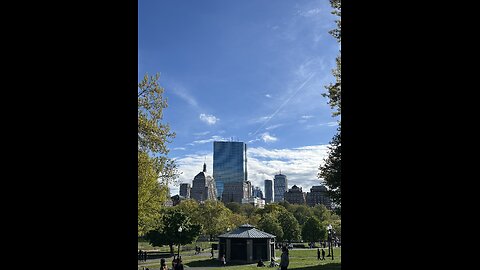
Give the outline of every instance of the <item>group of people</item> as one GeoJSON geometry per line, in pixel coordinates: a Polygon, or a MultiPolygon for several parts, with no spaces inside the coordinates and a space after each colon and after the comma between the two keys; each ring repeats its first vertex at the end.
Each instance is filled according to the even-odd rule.
{"type": "MultiPolygon", "coordinates": [[[[270,267],[277,267],[279,266],[281,270],[287,270],[289,263],[289,252],[287,246],[282,246],[282,251],[280,263],[275,262],[274,258],[272,257],[269,265],[267,266],[270,267]]],[[[263,267],[265,266],[264,262],[260,259],[257,264],[257,267],[263,267]]]]}
{"type": "Polygon", "coordinates": [[[325,260],[325,250],[322,248],[320,253],[320,249],[318,247],[317,252],[317,259],[320,260],[325,260]]]}
{"type": "Polygon", "coordinates": [[[169,269],[166,264],[166,260],[163,258],[161,258],[160,265],[160,270],[184,270],[184,265],[183,265],[181,256],[176,256],[174,255],[172,262],[172,267],[173,268],[169,269]]]}

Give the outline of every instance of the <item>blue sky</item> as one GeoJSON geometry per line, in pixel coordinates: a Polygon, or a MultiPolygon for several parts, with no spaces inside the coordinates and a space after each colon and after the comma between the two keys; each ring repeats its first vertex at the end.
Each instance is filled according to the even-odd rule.
{"type": "MultiPolygon", "coordinates": [[[[272,179],[275,173],[281,170],[289,179],[289,188],[294,184],[302,186],[304,191],[320,183],[316,177],[318,168],[326,154],[326,146],[336,131],[336,118],[331,118],[331,110],[322,94],[327,90],[323,87],[334,80],[330,70],[335,67],[335,58],[339,51],[339,44],[327,32],[336,26],[328,0],[257,0],[235,1],[223,0],[183,1],[165,0],[161,1],[139,0],[138,47],[138,81],[146,74],[160,73],[160,84],[164,87],[169,106],[164,112],[164,119],[178,135],[169,146],[171,150],[169,157],[176,159],[182,174],[178,182],[190,182],[202,168],[203,162],[207,161],[207,171],[212,175],[213,141],[233,138],[247,143],[249,177],[255,186],[264,187],[263,180],[272,179]]],[[[178,186],[171,186],[172,195],[178,193],[178,186]]]]}

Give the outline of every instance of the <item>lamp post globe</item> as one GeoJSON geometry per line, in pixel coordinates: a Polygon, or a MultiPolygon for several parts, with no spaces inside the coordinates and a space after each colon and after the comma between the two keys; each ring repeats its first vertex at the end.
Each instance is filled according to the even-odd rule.
{"type": "Polygon", "coordinates": [[[179,240],[178,251],[177,256],[179,256],[180,248],[181,238],[181,234],[183,230],[182,226],[180,226],[178,230],[178,231],[180,234],[179,240]]]}

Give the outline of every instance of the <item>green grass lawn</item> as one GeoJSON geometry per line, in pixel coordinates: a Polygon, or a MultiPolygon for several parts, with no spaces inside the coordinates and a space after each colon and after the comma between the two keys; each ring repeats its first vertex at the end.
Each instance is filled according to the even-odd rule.
{"type": "MultiPolygon", "coordinates": [[[[289,254],[290,262],[288,269],[324,270],[341,270],[341,248],[334,248],[334,261],[330,257],[326,257],[326,260],[317,260],[317,256],[316,249],[294,250],[290,250],[289,254]]],[[[181,253],[183,262],[187,270],[190,267],[215,267],[211,270],[223,269],[248,270],[258,269],[255,264],[231,265],[227,265],[227,267],[219,267],[219,261],[211,259],[207,256],[192,255],[194,253],[181,253]]],[[[160,259],[158,259],[158,263],[147,265],[151,269],[159,269],[159,263],[160,259]]],[[[280,257],[281,251],[276,250],[276,254],[277,262],[280,262],[280,257]]],[[[171,268],[171,258],[166,258],[167,264],[171,268]]],[[[272,269],[277,270],[274,268],[265,267],[265,269],[272,269]]],[[[327,250],[326,254],[328,254],[327,250]]]]}

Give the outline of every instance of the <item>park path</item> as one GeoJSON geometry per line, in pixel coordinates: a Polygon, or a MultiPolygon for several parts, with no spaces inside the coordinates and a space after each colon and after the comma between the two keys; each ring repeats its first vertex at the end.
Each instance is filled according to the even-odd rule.
{"type": "MultiPolygon", "coordinates": [[[[138,266],[138,270],[143,270],[143,267],[147,267],[151,270],[159,270],[159,266],[158,268],[153,268],[149,266],[155,265],[160,263],[160,258],[155,258],[157,259],[149,259],[145,262],[139,262],[138,266]]],[[[208,270],[217,268],[219,267],[189,267],[188,265],[184,265],[185,270],[186,269],[199,270],[208,270]]],[[[212,253],[208,252],[203,252],[196,255],[201,256],[206,256],[210,257],[212,253]]],[[[170,270],[171,266],[171,257],[169,260],[167,257],[167,265],[170,270]]]]}

